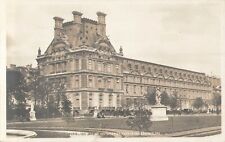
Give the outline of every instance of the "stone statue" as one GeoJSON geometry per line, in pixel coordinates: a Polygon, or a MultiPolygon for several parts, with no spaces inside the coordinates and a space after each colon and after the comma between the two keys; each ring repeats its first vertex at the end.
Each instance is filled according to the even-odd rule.
{"type": "Polygon", "coordinates": [[[157,88],[156,91],[156,97],[155,95],[156,99],[155,97],[156,101],[156,105],[161,105],[161,93],[159,88],[157,88]]]}
{"type": "Polygon", "coordinates": [[[31,110],[29,111],[34,111],[34,105],[32,101],[31,103],[31,110]]]}
{"type": "Polygon", "coordinates": [[[38,52],[38,56],[42,55],[41,54],[41,50],[39,46],[38,52]]]}
{"type": "Polygon", "coordinates": [[[123,50],[122,46],[120,46],[119,52],[123,57],[123,50]]]}
{"type": "Polygon", "coordinates": [[[98,112],[96,105],[94,108],[94,112],[93,117],[96,118],[97,118],[98,112]]]}
{"type": "Polygon", "coordinates": [[[31,102],[30,104],[31,106],[29,114],[30,112],[30,121],[35,121],[36,119],[34,108],[34,105],[32,101],[31,102]]]}

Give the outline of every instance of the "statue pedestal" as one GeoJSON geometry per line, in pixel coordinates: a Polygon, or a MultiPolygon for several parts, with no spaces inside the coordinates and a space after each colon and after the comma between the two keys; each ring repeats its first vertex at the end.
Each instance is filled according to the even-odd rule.
{"type": "Polygon", "coordinates": [[[168,120],[168,116],[166,114],[167,107],[163,105],[155,105],[151,107],[151,110],[152,114],[150,118],[151,121],[167,121],[168,120]]]}
{"type": "Polygon", "coordinates": [[[29,112],[30,114],[30,121],[35,121],[36,120],[35,111],[31,111],[29,112]]]}

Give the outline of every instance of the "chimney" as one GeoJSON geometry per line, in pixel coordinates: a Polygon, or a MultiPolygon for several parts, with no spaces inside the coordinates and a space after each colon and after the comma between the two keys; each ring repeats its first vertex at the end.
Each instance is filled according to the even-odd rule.
{"type": "Polygon", "coordinates": [[[106,29],[105,18],[106,14],[102,12],[98,12],[96,13],[98,17],[98,34],[100,34],[102,36],[106,36],[106,29]]]}
{"type": "Polygon", "coordinates": [[[83,14],[77,11],[73,11],[72,13],[74,18],[74,23],[78,23],[81,24],[81,17],[83,14]]]}
{"type": "Polygon", "coordinates": [[[14,64],[10,64],[10,68],[13,69],[17,68],[16,67],[16,65],[14,64]]]}
{"type": "Polygon", "coordinates": [[[105,24],[105,18],[106,14],[102,12],[97,12],[98,19],[98,23],[101,24],[105,24]]]}
{"type": "Polygon", "coordinates": [[[59,17],[55,17],[53,18],[55,21],[55,29],[54,27],[55,32],[54,37],[57,38],[59,37],[62,29],[63,29],[62,24],[63,26],[63,21],[64,19],[59,17]]]}

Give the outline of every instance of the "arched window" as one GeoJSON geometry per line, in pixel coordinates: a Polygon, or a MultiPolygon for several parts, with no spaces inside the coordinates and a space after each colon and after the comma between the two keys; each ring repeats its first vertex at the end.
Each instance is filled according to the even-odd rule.
{"type": "Polygon", "coordinates": [[[162,73],[162,69],[160,69],[159,72],[162,73]]]}
{"type": "Polygon", "coordinates": [[[132,68],[130,63],[129,65],[128,63],[128,69],[131,69],[132,68]]]}
{"type": "Polygon", "coordinates": [[[135,65],[135,69],[138,70],[138,65],[135,65]]]}

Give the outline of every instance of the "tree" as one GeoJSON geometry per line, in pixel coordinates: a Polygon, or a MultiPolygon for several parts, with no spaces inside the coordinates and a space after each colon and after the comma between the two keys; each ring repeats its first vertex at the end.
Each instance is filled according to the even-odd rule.
{"type": "Polygon", "coordinates": [[[67,115],[65,116],[70,115],[72,108],[72,104],[70,100],[64,95],[63,98],[62,104],[62,108],[64,115],[67,115]]]}
{"type": "Polygon", "coordinates": [[[221,105],[221,94],[216,92],[215,92],[212,99],[212,104],[216,107],[216,111],[218,115],[219,113],[219,108],[221,105]]]}
{"type": "Polygon", "coordinates": [[[48,116],[51,117],[59,116],[60,113],[58,109],[54,95],[49,95],[49,99],[47,108],[48,110],[48,116]]]}
{"type": "Polygon", "coordinates": [[[35,88],[35,93],[33,93],[34,96],[33,97],[35,98],[35,102],[37,101],[41,103],[39,104],[36,103],[35,108],[36,113],[38,118],[43,117],[49,117],[50,112],[49,109],[49,107],[52,105],[49,105],[49,96],[52,92],[53,88],[53,84],[52,83],[49,79],[45,77],[39,76],[39,78],[33,82],[33,83],[36,89],[35,88]]]}
{"type": "Polygon", "coordinates": [[[170,98],[167,92],[165,91],[164,90],[161,94],[161,104],[166,105],[164,106],[168,106],[172,103],[170,103],[170,98]]]}
{"type": "Polygon", "coordinates": [[[194,108],[199,109],[203,107],[204,106],[204,102],[202,98],[201,97],[197,97],[194,101],[192,105],[193,105],[194,108]]]}
{"type": "Polygon", "coordinates": [[[172,110],[174,110],[178,105],[178,101],[177,92],[173,92],[175,93],[171,95],[170,98],[170,104],[169,105],[172,110]]]}
{"type": "Polygon", "coordinates": [[[156,89],[152,87],[148,87],[146,96],[147,100],[150,105],[155,105],[156,101],[156,97],[155,99],[156,95],[156,89]]]}
{"type": "Polygon", "coordinates": [[[61,109],[59,107],[60,105],[60,103],[62,96],[66,95],[65,94],[65,83],[63,82],[58,81],[54,83],[53,88],[56,98],[56,105],[57,109],[61,109]]]}
{"type": "Polygon", "coordinates": [[[29,88],[32,95],[33,96],[31,96],[33,100],[34,98],[34,106],[38,105],[37,104],[37,101],[39,97],[40,93],[41,90],[39,90],[43,88],[40,88],[40,81],[41,77],[40,79],[40,74],[39,70],[34,70],[36,71],[30,71],[29,74],[30,75],[29,78],[30,82],[29,80],[29,88]]]}
{"type": "Polygon", "coordinates": [[[152,124],[151,120],[150,119],[150,115],[147,111],[143,110],[140,106],[139,109],[135,112],[134,117],[132,117],[128,118],[126,122],[128,126],[132,129],[135,129],[139,131],[139,136],[141,136],[141,133],[144,131],[148,131],[152,124]]]}
{"type": "Polygon", "coordinates": [[[28,96],[28,88],[26,80],[24,76],[20,71],[14,70],[7,70],[6,76],[7,80],[7,118],[10,119],[15,115],[22,120],[26,118],[27,117],[26,106],[26,99],[28,96]],[[15,102],[13,101],[14,99],[15,101],[15,102]]]}

